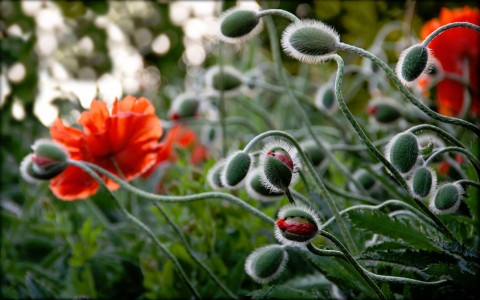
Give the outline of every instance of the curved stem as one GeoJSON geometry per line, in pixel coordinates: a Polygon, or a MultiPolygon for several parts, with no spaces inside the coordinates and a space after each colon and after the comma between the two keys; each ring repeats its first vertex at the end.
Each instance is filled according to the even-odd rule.
{"type": "Polygon", "coordinates": [[[319,233],[321,235],[333,242],[337,247],[342,252],[346,259],[357,271],[367,283],[375,292],[380,299],[387,299],[383,293],[380,289],[366,272],[364,268],[358,263],[350,253],[346,247],[334,236],[324,230],[320,230],[319,233]]]}
{"type": "Polygon", "coordinates": [[[416,126],[409,128],[411,129],[406,130],[406,132],[414,133],[425,130],[429,130],[434,132],[436,133],[445,140],[450,142],[456,146],[464,148],[466,148],[460,141],[444,130],[436,126],[429,124],[421,124],[416,126]]]}
{"type": "Polygon", "coordinates": [[[115,202],[127,219],[136,225],[148,235],[154,242],[158,247],[174,264],[175,268],[180,275],[183,279],[195,297],[201,299],[200,295],[188,278],[179,262],[176,258],[158,239],[148,226],[129,213],[123,205],[117,198],[108,188],[103,180],[90,168],[85,163],[80,161],[68,160],[68,164],[81,168],[84,171],[91,176],[108,191],[108,193],[115,202]]]}
{"type": "Polygon", "coordinates": [[[371,204],[377,204],[378,200],[375,199],[367,196],[358,195],[351,193],[347,192],[336,187],[336,186],[329,182],[325,180],[324,183],[327,189],[331,192],[339,196],[343,197],[347,199],[355,200],[365,202],[371,204]]]}
{"type": "MultiPolygon", "coordinates": [[[[342,75],[344,63],[342,58],[338,55],[334,55],[333,58],[338,65],[335,86],[335,92],[337,100],[341,109],[363,142],[368,148],[371,153],[389,170],[397,181],[405,191],[409,192],[408,186],[404,178],[371,142],[366,135],[346,105],[341,92],[342,75]]],[[[412,196],[417,205],[421,208],[423,212],[429,216],[438,226],[441,232],[457,243],[461,244],[440,219],[432,212],[430,210],[421,199],[412,196]]]]}
{"type": "Polygon", "coordinates": [[[262,10],[257,13],[257,17],[261,18],[262,17],[272,15],[276,15],[281,16],[291,21],[291,22],[295,22],[300,21],[300,19],[291,13],[287,11],[280,9],[265,9],[267,10],[262,10]]]}
{"type": "Polygon", "coordinates": [[[445,116],[434,111],[429,108],[424,104],[418,100],[416,98],[400,81],[393,70],[382,60],[377,57],[371,53],[361,48],[355,47],[355,46],[339,42],[338,49],[351,52],[370,59],[381,68],[383,69],[391,81],[395,84],[402,94],[404,98],[408,100],[423,112],[432,118],[442,122],[456,125],[461,126],[468,129],[480,137],[480,128],[469,122],[461,119],[445,116]]]}
{"type": "Polygon", "coordinates": [[[85,165],[100,173],[119,184],[123,188],[144,198],[155,201],[166,203],[182,203],[205,200],[216,199],[221,199],[232,203],[248,211],[253,215],[258,217],[270,225],[274,225],[275,221],[271,218],[242,200],[230,194],[218,192],[208,192],[184,196],[173,196],[159,195],[146,192],[131,185],[110,172],[94,164],[83,161],[68,160],[68,163],[76,165],[79,164],[85,167],[85,165]]]}
{"type": "Polygon", "coordinates": [[[168,215],[163,207],[157,203],[154,204],[169,224],[173,227],[175,231],[178,235],[186,250],[189,254],[208,274],[221,289],[230,297],[234,299],[238,299],[238,297],[223,284],[210,269],[210,268],[203,263],[195,254],[191,248],[185,236],[185,235],[171,217],[168,215]]]}
{"type": "MultiPolygon", "coordinates": [[[[410,205],[402,201],[391,199],[393,200],[388,200],[380,204],[374,206],[370,205],[357,205],[349,207],[339,212],[340,215],[343,215],[351,211],[361,209],[375,210],[379,210],[389,205],[395,205],[402,206],[406,208],[415,214],[425,222],[432,226],[435,226],[435,223],[434,223],[419,211],[410,205]]],[[[321,227],[321,228],[325,228],[336,220],[334,218],[330,218],[330,219],[323,223],[321,227]]]]}
{"type": "Polygon", "coordinates": [[[276,127],[272,121],[270,116],[266,110],[250,102],[246,97],[242,99],[238,99],[235,97],[233,97],[232,100],[235,101],[247,109],[258,115],[265,123],[269,129],[275,129],[276,127]]]}
{"type": "Polygon", "coordinates": [[[480,180],[480,163],[478,159],[471,153],[467,150],[463,148],[459,147],[451,146],[449,147],[445,147],[438,150],[429,156],[429,158],[424,162],[424,166],[426,166],[435,159],[435,158],[443,153],[450,152],[459,152],[465,155],[470,161],[474,167],[477,173],[477,179],[480,180]]]}
{"type": "Polygon", "coordinates": [[[465,179],[461,179],[463,180],[459,180],[455,182],[461,185],[469,186],[473,186],[477,188],[478,189],[480,189],[480,183],[465,179]]]}
{"type": "Polygon", "coordinates": [[[452,28],[458,28],[460,27],[472,29],[478,32],[480,32],[480,26],[467,22],[455,22],[444,25],[438,28],[429,35],[422,43],[422,45],[426,47],[433,39],[445,31],[452,28]]]}
{"type": "Polygon", "coordinates": [[[320,177],[311,163],[309,159],[299,144],[292,136],[287,133],[282,131],[275,130],[273,131],[268,131],[258,135],[254,138],[244,147],[243,151],[248,152],[258,142],[267,137],[272,136],[278,136],[284,138],[294,146],[298,152],[302,160],[304,165],[307,167],[317,186],[324,195],[331,210],[336,219],[341,232],[347,243],[354,253],[357,253],[358,251],[354,243],[351,235],[349,230],[348,230],[345,222],[338,212],[339,212],[335,202],[323,183],[320,177]]]}
{"type": "Polygon", "coordinates": [[[293,205],[294,203],[295,205],[295,201],[294,198],[291,193],[289,188],[287,188],[285,189],[285,193],[287,197],[287,198],[289,201],[289,203],[293,205]]]}

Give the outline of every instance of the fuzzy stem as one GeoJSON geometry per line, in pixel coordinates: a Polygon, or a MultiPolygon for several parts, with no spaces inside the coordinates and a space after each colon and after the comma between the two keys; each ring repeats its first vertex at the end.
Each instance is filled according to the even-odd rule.
{"type": "Polygon", "coordinates": [[[289,188],[288,187],[285,189],[285,193],[288,199],[290,204],[294,205],[295,203],[294,197],[292,195],[289,188]]]}
{"type": "Polygon", "coordinates": [[[338,188],[334,185],[328,181],[324,180],[324,183],[327,189],[331,192],[337,195],[347,199],[355,200],[365,202],[371,204],[377,204],[378,200],[375,199],[367,196],[363,196],[347,192],[338,188]]]}
{"type": "Polygon", "coordinates": [[[184,280],[194,296],[199,299],[201,298],[200,295],[188,278],[184,271],[182,267],[174,255],[161,243],[156,236],[149,227],[127,211],[123,205],[117,198],[108,188],[105,183],[92,169],[87,166],[87,163],[79,161],[72,160],[68,160],[68,164],[81,168],[84,171],[91,176],[108,191],[108,193],[115,202],[127,219],[137,226],[149,236],[159,248],[168,258],[172,260],[177,271],[184,280]]]}
{"type": "Polygon", "coordinates": [[[405,131],[406,132],[415,133],[426,130],[432,131],[436,133],[445,140],[450,142],[456,146],[464,148],[466,148],[461,142],[444,130],[436,126],[429,124],[421,124],[416,126],[412,127],[405,131]]]}
{"type": "Polygon", "coordinates": [[[347,243],[354,253],[357,253],[358,251],[351,235],[347,228],[346,224],[342,217],[339,215],[339,211],[334,200],[323,183],[322,180],[311,163],[310,160],[303,150],[299,144],[292,136],[287,133],[282,131],[275,130],[273,131],[268,131],[258,135],[254,138],[244,147],[243,151],[247,152],[251,150],[256,143],[267,137],[272,136],[278,136],[283,138],[290,142],[297,150],[305,166],[307,167],[317,186],[320,190],[326,197],[327,203],[329,207],[336,219],[341,232],[347,243]]]}
{"type": "Polygon", "coordinates": [[[321,235],[333,242],[337,247],[343,254],[345,258],[357,271],[367,283],[375,292],[380,299],[386,299],[386,298],[382,291],[365,271],[365,270],[355,259],[348,250],[336,237],[329,233],[323,230],[320,230],[319,233],[321,235]]]}
{"type": "Polygon", "coordinates": [[[265,10],[260,11],[257,13],[257,17],[261,18],[262,17],[272,15],[277,15],[285,18],[290,20],[291,22],[295,22],[300,21],[300,19],[291,13],[287,11],[280,9],[267,9],[265,10]]]}
{"type": "Polygon", "coordinates": [[[413,104],[423,112],[432,118],[442,122],[456,125],[461,126],[468,129],[480,137],[480,128],[469,122],[461,119],[445,116],[438,113],[432,110],[424,104],[417,99],[400,81],[393,70],[382,60],[377,57],[371,53],[361,48],[351,45],[339,42],[337,46],[340,50],[348,51],[354,53],[372,60],[375,64],[384,70],[386,74],[389,78],[397,87],[405,98],[413,104]]]}
{"type": "Polygon", "coordinates": [[[478,159],[471,153],[467,150],[463,148],[459,147],[452,146],[448,147],[445,147],[438,150],[429,156],[429,158],[425,161],[423,165],[426,166],[431,162],[438,156],[443,153],[450,152],[459,152],[465,155],[470,161],[474,167],[477,173],[477,179],[479,179],[480,181],[480,163],[478,159]]]}
{"type": "Polygon", "coordinates": [[[239,99],[233,96],[232,100],[238,103],[248,110],[258,115],[265,123],[270,130],[276,128],[276,127],[271,118],[268,112],[263,108],[258,106],[253,103],[249,102],[251,101],[245,97],[243,99],[239,99]]]}
{"type": "Polygon", "coordinates": [[[480,189],[480,183],[465,179],[461,179],[463,180],[459,180],[455,182],[461,185],[469,186],[473,186],[477,188],[478,189],[480,189]]]}
{"type": "Polygon", "coordinates": [[[106,170],[94,164],[88,162],[69,160],[70,165],[79,163],[83,166],[87,166],[116,182],[123,188],[133,193],[150,200],[165,203],[183,203],[203,200],[216,199],[222,199],[232,203],[248,211],[253,215],[258,217],[270,225],[274,225],[275,221],[271,218],[242,200],[230,194],[218,192],[206,192],[193,195],[179,196],[173,196],[159,195],[147,192],[146,192],[131,185],[117,176],[106,170]]]}
{"type": "Polygon", "coordinates": [[[445,31],[452,28],[458,28],[460,27],[472,29],[478,32],[480,32],[480,26],[467,22],[454,22],[445,25],[438,28],[434,31],[423,41],[422,46],[427,47],[432,40],[439,35],[445,31]]]}

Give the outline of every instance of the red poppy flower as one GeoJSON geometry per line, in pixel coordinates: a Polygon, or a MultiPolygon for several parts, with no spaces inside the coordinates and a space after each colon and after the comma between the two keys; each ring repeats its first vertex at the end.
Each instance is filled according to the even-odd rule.
{"type": "MultiPolygon", "coordinates": [[[[93,100],[89,111],[83,112],[77,123],[83,126],[82,130],[64,125],[60,119],[56,120],[50,130],[52,139],[64,145],[69,153],[71,159],[91,162],[115,174],[124,176],[127,181],[135,178],[143,173],[155,163],[157,155],[158,141],[162,134],[162,129],[159,118],[154,114],[154,106],[145,98],[137,99],[131,96],[127,96],[119,103],[116,99],[110,114],[105,103],[101,101],[93,100]],[[118,174],[117,167],[122,172],[118,174]]],[[[86,198],[96,193],[100,185],[93,178],[77,167],[70,166],[62,173],[50,181],[50,188],[57,197],[67,201],[86,198]]],[[[101,176],[106,182],[109,189],[114,190],[118,188],[118,184],[101,176]]]]}
{"type": "MultiPolygon", "coordinates": [[[[429,47],[433,52],[436,58],[440,63],[443,71],[463,76],[466,62],[469,67],[469,78],[472,100],[471,111],[476,114],[480,113],[479,85],[480,53],[480,34],[472,29],[464,28],[454,28],[445,31],[430,42],[429,47]]],[[[445,79],[438,83],[436,90],[437,94],[436,99],[439,112],[445,115],[458,115],[462,108],[464,96],[464,85],[458,82],[450,79],[445,79]]],[[[433,19],[427,22],[422,28],[419,36],[424,39],[431,33],[438,28],[449,23],[456,22],[469,22],[480,26],[480,9],[466,7],[458,9],[441,8],[439,18],[433,19]]]]}

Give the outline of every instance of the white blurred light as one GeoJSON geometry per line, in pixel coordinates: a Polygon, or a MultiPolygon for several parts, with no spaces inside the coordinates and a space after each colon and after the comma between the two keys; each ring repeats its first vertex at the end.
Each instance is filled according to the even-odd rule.
{"type": "Polygon", "coordinates": [[[169,12],[169,17],[173,24],[176,25],[182,25],[189,18],[190,14],[190,3],[182,1],[177,1],[179,2],[174,2],[170,3],[169,12]]]}
{"type": "Polygon", "coordinates": [[[190,38],[195,39],[201,39],[204,34],[206,30],[205,24],[202,19],[192,18],[187,21],[185,25],[184,30],[185,34],[190,38]]]}
{"type": "Polygon", "coordinates": [[[122,95],[123,91],[121,82],[115,77],[110,74],[104,74],[97,80],[97,84],[99,92],[100,98],[104,100],[108,104],[106,105],[111,105],[115,99],[119,99],[122,95]]]}
{"type": "Polygon", "coordinates": [[[10,67],[10,68],[7,75],[9,80],[12,82],[17,83],[22,81],[25,77],[26,73],[26,69],[23,63],[16,62],[13,66],[10,67]]]}
{"type": "Polygon", "coordinates": [[[12,36],[16,36],[21,37],[23,33],[21,28],[18,24],[14,24],[8,28],[7,31],[8,35],[12,36]]]}
{"type": "Polygon", "coordinates": [[[59,10],[57,9],[49,8],[51,9],[42,9],[37,13],[35,17],[37,25],[40,29],[47,31],[51,31],[55,29],[55,28],[62,27],[63,23],[63,18],[59,10]]]}
{"type": "Polygon", "coordinates": [[[202,64],[206,58],[206,54],[204,49],[201,45],[197,44],[192,44],[187,47],[186,52],[186,57],[188,61],[188,64],[196,66],[202,64]]]}
{"type": "Polygon", "coordinates": [[[242,9],[255,10],[259,10],[260,7],[256,1],[237,1],[237,7],[242,9]]]}
{"type": "Polygon", "coordinates": [[[21,3],[21,7],[24,14],[28,16],[35,16],[41,9],[42,5],[42,1],[31,1],[23,0],[21,3]]]}
{"type": "Polygon", "coordinates": [[[139,48],[144,47],[150,44],[153,38],[152,33],[147,28],[143,28],[143,27],[136,30],[135,29],[134,38],[135,42],[139,48]]]}
{"type": "Polygon", "coordinates": [[[86,55],[88,55],[92,53],[94,49],[94,45],[92,40],[89,36],[85,36],[77,42],[77,48],[80,53],[86,55]]]}
{"type": "Polygon", "coordinates": [[[0,108],[2,107],[5,102],[6,97],[10,94],[11,90],[11,88],[9,84],[5,75],[3,72],[2,72],[0,76],[0,85],[1,89],[0,90],[0,108]]]}
{"type": "Polygon", "coordinates": [[[215,12],[216,7],[217,3],[214,1],[200,1],[198,2],[191,2],[191,5],[195,16],[202,18],[205,17],[212,16],[215,12]]]}
{"type": "Polygon", "coordinates": [[[57,61],[52,61],[50,65],[50,70],[54,79],[61,80],[66,80],[70,77],[67,70],[66,70],[64,66],[57,61]]]}
{"type": "Polygon", "coordinates": [[[56,50],[58,45],[57,40],[53,34],[43,34],[39,36],[37,41],[36,46],[37,53],[41,56],[49,56],[53,54],[56,50]]]}
{"type": "Polygon", "coordinates": [[[157,54],[161,55],[166,53],[169,51],[171,44],[169,37],[165,34],[161,34],[155,38],[152,43],[152,50],[157,54]]]}
{"type": "Polygon", "coordinates": [[[12,106],[12,114],[15,119],[20,121],[24,119],[25,117],[25,111],[22,102],[17,99],[15,99],[12,106]]]}
{"type": "Polygon", "coordinates": [[[123,84],[123,89],[126,94],[134,94],[138,92],[140,88],[140,85],[138,81],[135,77],[124,77],[122,82],[123,84]]]}

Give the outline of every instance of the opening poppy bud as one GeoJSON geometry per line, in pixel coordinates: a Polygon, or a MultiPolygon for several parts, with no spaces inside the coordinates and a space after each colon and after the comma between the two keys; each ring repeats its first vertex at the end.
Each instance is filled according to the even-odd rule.
{"type": "Polygon", "coordinates": [[[62,162],[48,165],[40,167],[33,161],[34,154],[30,154],[25,157],[22,161],[20,165],[20,171],[23,178],[27,181],[31,183],[37,183],[44,180],[49,180],[55,177],[61,173],[65,170],[67,166],[66,162],[62,162]]]}
{"type": "Polygon", "coordinates": [[[184,118],[195,117],[198,113],[200,105],[200,102],[197,96],[189,93],[184,93],[186,94],[181,94],[176,97],[173,101],[169,114],[169,118],[172,120],[178,120],[184,118]]]}
{"type": "Polygon", "coordinates": [[[266,178],[274,187],[281,190],[285,190],[290,184],[292,179],[293,173],[293,161],[289,155],[284,149],[280,148],[274,148],[266,153],[266,158],[264,164],[264,170],[266,178]]]}
{"type": "Polygon", "coordinates": [[[339,36],[334,29],[319,21],[315,20],[305,20],[292,23],[285,30],[282,36],[281,44],[285,52],[294,58],[302,62],[309,63],[316,63],[325,61],[331,58],[334,53],[336,52],[339,41],[339,36]]]}
{"type": "Polygon", "coordinates": [[[59,144],[47,139],[40,139],[35,142],[32,146],[33,153],[32,160],[37,166],[42,167],[47,167],[52,165],[61,163],[65,163],[69,156],[65,148],[59,144]]]}
{"type": "Polygon", "coordinates": [[[463,188],[459,184],[455,183],[448,183],[441,186],[437,191],[430,204],[430,207],[432,211],[438,214],[444,214],[451,213],[455,212],[458,208],[463,197],[463,188]]]}
{"type": "Polygon", "coordinates": [[[281,209],[279,213],[279,220],[276,221],[275,232],[275,236],[281,243],[294,245],[307,243],[313,239],[318,233],[320,222],[318,217],[314,211],[307,207],[296,205],[290,205],[281,209]]]}
{"type": "Polygon", "coordinates": [[[416,169],[412,177],[408,182],[410,187],[411,192],[416,196],[423,198],[428,198],[431,193],[435,190],[437,180],[436,173],[431,169],[423,166],[416,169]]]}
{"type": "Polygon", "coordinates": [[[336,112],[338,108],[338,103],[336,99],[334,87],[330,84],[325,84],[318,89],[315,98],[315,106],[320,110],[325,112],[329,114],[332,114],[336,112]]]}
{"type": "Polygon", "coordinates": [[[309,159],[313,166],[319,166],[325,157],[324,153],[320,150],[320,149],[314,142],[310,140],[311,141],[304,142],[300,145],[305,153],[309,159]]]}
{"type": "Polygon", "coordinates": [[[221,40],[227,43],[235,44],[236,43],[242,43],[249,40],[255,36],[262,30],[263,26],[262,19],[258,17],[256,11],[240,9],[236,8],[232,8],[232,9],[225,11],[220,18],[220,33],[219,35],[221,40]]]}
{"type": "Polygon", "coordinates": [[[405,174],[411,171],[416,164],[419,153],[419,149],[417,140],[415,135],[411,133],[399,133],[394,137],[388,145],[386,153],[387,158],[397,170],[401,173],[405,174]]]}
{"type": "Polygon", "coordinates": [[[420,76],[425,71],[431,67],[429,62],[432,55],[430,49],[420,44],[409,47],[400,54],[399,60],[396,67],[396,71],[397,75],[402,83],[406,85],[410,84],[420,76]]]}
{"type": "Polygon", "coordinates": [[[205,75],[206,79],[205,79],[207,87],[217,94],[223,90],[226,96],[232,95],[238,92],[244,83],[244,79],[241,73],[236,69],[230,66],[224,66],[222,73],[219,66],[213,66],[207,71],[205,75]]]}
{"type": "Polygon", "coordinates": [[[247,258],[245,264],[245,271],[252,279],[259,283],[267,283],[272,281],[279,277],[283,272],[288,261],[288,254],[282,245],[271,245],[259,248],[250,254],[247,258]]]}
{"type": "Polygon", "coordinates": [[[246,184],[247,193],[251,197],[260,201],[267,202],[275,201],[283,197],[284,192],[279,192],[273,191],[264,186],[260,173],[260,169],[254,169],[247,175],[246,184]]]}
{"type": "Polygon", "coordinates": [[[367,108],[367,112],[373,119],[376,123],[384,125],[396,123],[397,121],[401,119],[402,115],[402,109],[394,100],[390,99],[375,99],[370,102],[367,108]]]}
{"type": "Polygon", "coordinates": [[[207,175],[207,179],[210,186],[215,190],[219,190],[224,187],[224,186],[221,179],[221,175],[225,166],[225,162],[223,160],[218,162],[209,170],[209,171],[207,175]]]}
{"type": "Polygon", "coordinates": [[[420,152],[422,155],[426,156],[430,155],[433,151],[435,149],[437,149],[445,147],[445,143],[440,139],[437,136],[429,134],[421,134],[417,136],[418,144],[419,144],[420,152]]]}
{"type": "Polygon", "coordinates": [[[252,163],[252,158],[248,153],[241,151],[237,151],[231,155],[227,160],[224,168],[222,172],[221,179],[223,184],[226,188],[233,189],[240,187],[244,181],[247,175],[249,170],[252,163]]]}
{"type": "MultiPolygon", "coordinates": [[[[359,169],[353,174],[353,178],[357,180],[360,184],[367,192],[371,192],[375,191],[378,187],[380,187],[379,183],[376,181],[375,177],[370,174],[366,169],[359,169]]],[[[349,182],[349,186],[350,190],[354,192],[358,192],[357,188],[353,182],[349,182]]]]}

